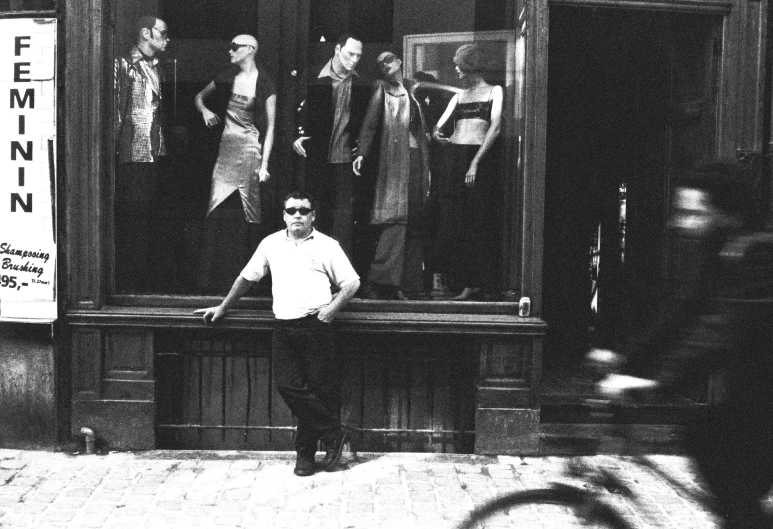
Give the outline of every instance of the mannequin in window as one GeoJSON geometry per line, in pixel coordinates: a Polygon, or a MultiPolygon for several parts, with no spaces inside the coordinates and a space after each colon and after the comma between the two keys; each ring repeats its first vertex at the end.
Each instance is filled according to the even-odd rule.
{"type": "Polygon", "coordinates": [[[115,130],[117,162],[115,184],[115,282],[117,290],[133,293],[145,292],[153,289],[148,280],[155,275],[152,269],[152,219],[156,209],[156,200],[159,181],[158,162],[167,152],[162,124],[161,72],[158,66],[160,54],[164,52],[169,41],[165,22],[153,16],[144,16],[137,20],[137,42],[126,54],[115,60],[115,130]]]}
{"type": "Polygon", "coordinates": [[[201,288],[218,291],[222,287],[227,289],[228,285],[218,285],[219,278],[231,276],[225,268],[241,269],[260,241],[261,205],[259,185],[269,179],[269,161],[274,139],[276,96],[274,84],[262,67],[256,66],[255,57],[259,46],[254,36],[238,35],[231,42],[229,51],[231,67],[220,73],[195,96],[195,106],[202,115],[204,123],[210,130],[222,125],[218,157],[214,168],[205,229],[205,239],[199,280],[201,288]],[[213,111],[204,103],[211,99],[213,111]]]}
{"type": "Polygon", "coordinates": [[[306,160],[306,188],[312,190],[320,202],[320,209],[317,222],[321,229],[339,241],[350,260],[355,261],[354,248],[355,204],[360,201],[359,190],[355,188],[352,167],[356,140],[369,98],[369,83],[359,76],[356,67],[362,57],[363,43],[358,37],[348,33],[340,36],[336,41],[333,55],[317,74],[310,70],[306,98],[297,105],[297,137],[293,144],[293,151],[306,160]]]}
{"type": "Polygon", "coordinates": [[[366,297],[379,297],[405,299],[404,291],[423,292],[423,275],[422,242],[416,229],[424,200],[428,196],[430,179],[428,143],[423,113],[413,91],[418,83],[403,78],[401,61],[393,52],[385,51],[378,56],[377,65],[384,80],[375,81],[370,102],[361,129],[358,142],[358,155],[353,164],[354,173],[360,177],[364,159],[372,166],[372,172],[376,174],[374,199],[370,223],[379,227],[376,251],[368,272],[368,281],[363,289],[366,297]]]}
{"type": "Polygon", "coordinates": [[[498,150],[495,143],[500,133],[503,98],[502,86],[489,84],[483,77],[488,61],[478,44],[466,44],[459,47],[453,59],[456,65],[456,71],[464,89],[453,97],[433,130],[433,139],[450,146],[452,158],[449,183],[448,225],[440,228],[439,236],[443,238],[451,288],[462,289],[454,300],[468,300],[481,298],[485,290],[494,289],[495,273],[500,258],[497,248],[501,231],[492,227],[501,226],[501,209],[498,205],[501,200],[499,188],[498,150]],[[449,138],[441,132],[447,121],[454,124],[453,132],[449,138]]]}

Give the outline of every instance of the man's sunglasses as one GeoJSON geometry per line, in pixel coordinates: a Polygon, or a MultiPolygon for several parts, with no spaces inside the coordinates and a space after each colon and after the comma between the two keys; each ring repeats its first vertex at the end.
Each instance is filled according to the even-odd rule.
{"type": "Polygon", "coordinates": [[[378,61],[379,63],[386,64],[390,64],[397,60],[397,57],[393,55],[388,55],[378,61]]]}
{"type": "Polygon", "coordinates": [[[239,50],[240,48],[248,46],[251,47],[253,46],[249,44],[245,44],[231,43],[230,46],[230,50],[235,52],[239,50]]]}
{"type": "Polygon", "coordinates": [[[310,208],[303,207],[297,208],[293,207],[289,207],[284,210],[288,215],[292,216],[296,214],[298,211],[301,215],[305,216],[314,211],[310,208]]]}
{"type": "Polygon", "coordinates": [[[152,30],[154,29],[159,32],[160,35],[162,39],[168,39],[168,31],[166,30],[160,30],[154,26],[150,28],[152,34],[152,30]]]}

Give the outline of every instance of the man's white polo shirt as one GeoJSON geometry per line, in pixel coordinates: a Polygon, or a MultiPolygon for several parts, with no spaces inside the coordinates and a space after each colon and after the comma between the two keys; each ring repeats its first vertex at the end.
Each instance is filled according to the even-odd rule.
{"type": "Polygon", "coordinates": [[[242,278],[254,281],[269,270],[272,278],[273,311],[277,319],[292,319],[301,318],[315,312],[320,308],[330,303],[332,299],[331,286],[344,287],[360,278],[336,240],[313,229],[309,236],[296,245],[295,241],[283,230],[267,236],[259,245],[256,251],[241,273],[242,278]]]}

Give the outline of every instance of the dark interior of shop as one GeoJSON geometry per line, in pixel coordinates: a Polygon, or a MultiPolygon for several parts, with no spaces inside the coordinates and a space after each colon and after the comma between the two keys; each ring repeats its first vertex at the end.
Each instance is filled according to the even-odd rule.
{"type": "Polygon", "coordinates": [[[694,111],[683,112],[686,105],[710,109],[716,83],[713,67],[716,42],[712,39],[721,21],[713,17],[611,9],[553,7],[550,13],[547,156],[546,175],[544,290],[544,317],[549,326],[544,361],[544,395],[591,391],[590,382],[581,376],[581,360],[589,347],[619,348],[647,324],[668,288],[668,263],[665,223],[668,213],[669,176],[672,167],[710,155],[713,118],[694,111]]]}

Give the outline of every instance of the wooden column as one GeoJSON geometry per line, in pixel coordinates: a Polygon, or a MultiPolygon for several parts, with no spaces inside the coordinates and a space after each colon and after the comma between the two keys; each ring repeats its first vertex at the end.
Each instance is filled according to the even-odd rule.
{"type": "Polygon", "coordinates": [[[476,435],[475,452],[479,454],[516,454],[520,455],[537,454],[539,449],[539,425],[540,421],[539,398],[539,383],[542,338],[526,336],[487,337],[480,341],[479,360],[480,379],[477,390],[476,407],[476,435]]]}

